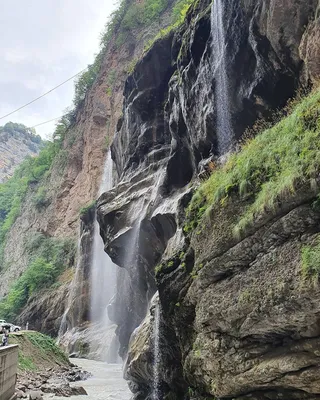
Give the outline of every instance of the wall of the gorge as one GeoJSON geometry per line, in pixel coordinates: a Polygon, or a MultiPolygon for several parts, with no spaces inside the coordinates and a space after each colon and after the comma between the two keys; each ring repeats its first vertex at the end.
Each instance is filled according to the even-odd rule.
{"type": "MultiPolygon", "coordinates": [[[[231,231],[233,220],[246,204],[239,201],[208,219],[206,226],[187,234],[183,229],[186,222],[185,210],[199,182],[197,178],[206,159],[216,161],[218,150],[216,125],[215,68],[219,61],[213,51],[212,41],[214,26],[211,16],[211,1],[196,1],[182,26],[154,44],[139,62],[125,83],[123,112],[116,125],[116,134],[111,148],[119,182],[113,190],[102,195],[98,203],[98,217],[106,250],[114,262],[123,269],[109,317],[117,324],[122,356],[128,352],[126,375],[136,399],[146,399],[152,392],[154,348],[153,328],[156,302],[161,304],[160,338],[161,358],[161,389],[163,398],[192,398],[315,399],[320,397],[319,383],[316,377],[318,361],[317,306],[317,288],[304,288],[302,278],[297,271],[302,243],[312,243],[318,230],[318,213],[311,206],[315,194],[306,190],[299,193],[280,209],[258,221],[247,235],[236,240],[231,231]],[[201,271],[195,280],[194,267],[200,265],[201,271]],[[160,300],[152,299],[158,288],[160,300]]],[[[268,119],[275,110],[283,107],[299,87],[308,87],[319,79],[319,0],[278,2],[271,0],[223,1],[228,84],[232,129],[236,140],[260,118],[268,119]]]]}
{"type": "MultiPolygon", "coordinates": [[[[38,235],[45,238],[72,239],[76,243],[81,234],[80,210],[90,204],[97,198],[105,161],[106,153],[112,140],[119,119],[122,113],[123,91],[128,72],[143,54],[146,44],[156,36],[161,28],[167,27],[171,22],[172,7],[176,3],[170,0],[167,6],[157,19],[133,28],[124,40],[119,40],[120,32],[116,28],[105,50],[98,75],[92,86],[87,92],[83,101],[77,106],[74,123],[66,132],[61,149],[50,170],[40,185],[33,184],[23,202],[21,212],[6,236],[3,260],[3,267],[0,272],[0,298],[7,295],[12,285],[26,270],[34,253],[27,248],[30,240],[38,235]],[[45,198],[41,207],[35,207],[36,195],[40,188],[44,190],[45,198]]],[[[57,335],[74,275],[77,259],[74,259],[74,268],[69,268],[58,280],[57,284],[30,299],[17,322],[25,324],[28,320],[30,327],[52,334],[57,335]]],[[[83,309],[88,311],[90,298],[88,291],[83,309]]],[[[126,3],[128,8],[139,2],[133,0],[126,3]]],[[[83,312],[84,317],[83,324],[88,318],[88,312],[83,312]]]]}

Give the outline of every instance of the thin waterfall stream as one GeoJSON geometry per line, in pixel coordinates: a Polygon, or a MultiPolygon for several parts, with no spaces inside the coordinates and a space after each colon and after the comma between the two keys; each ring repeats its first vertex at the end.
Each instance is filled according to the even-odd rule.
{"type": "MultiPolygon", "coordinates": [[[[110,328],[113,325],[108,316],[108,306],[115,294],[116,288],[117,270],[117,266],[113,263],[108,255],[104,250],[104,244],[100,234],[100,227],[95,217],[93,240],[93,247],[91,263],[91,277],[91,298],[90,315],[91,323],[96,325],[98,329],[106,333],[110,328]]],[[[106,158],[105,166],[99,191],[99,195],[112,189],[113,186],[112,171],[113,162],[111,156],[111,152],[109,151],[106,158]]],[[[110,343],[102,343],[106,348],[104,352],[100,355],[103,361],[107,361],[109,352],[115,354],[118,349],[111,349],[110,347],[115,345],[115,341],[110,343]]],[[[93,342],[91,345],[92,349],[97,347],[97,343],[93,342]]]]}
{"type": "Polygon", "coordinates": [[[159,367],[161,362],[160,343],[160,302],[157,302],[155,307],[154,314],[153,338],[153,385],[152,400],[160,400],[160,372],[159,367]]]}
{"type": "Polygon", "coordinates": [[[219,154],[222,155],[230,151],[232,146],[233,138],[233,131],[231,121],[229,93],[229,82],[227,70],[226,47],[227,47],[226,38],[226,31],[223,20],[223,12],[224,14],[222,0],[214,0],[212,4],[211,15],[212,54],[214,58],[215,72],[214,70],[215,80],[215,95],[216,115],[217,119],[216,124],[218,147],[219,154]]]}
{"type": "MultiPolygon", "coordinates": [[[[100,234],[100,230],[95,213],[93,225],[91,229],[82,231],[79,237],[77,263],[74,269],[74,275],[71,284],[65,312],[64,312],[60,326],[59,335],[59,342],[63,344],[71,352],[77,353],[82,342],[85,341],[89,346],[89,351],[88,356],[94,359],[113,362],[119,361],[117,356],[118,346],[118,342],[115,336],[115,327],[108,317],[108,306],[115,295],[116,289],[117,267],[111,260],[104,250],[104,244],[100,234]],[[89,311],[90,325],[86,325],[86,307],[83,294],[88,292],[88,276],[90,279],[90,298],[89,311]]],[[[112,175],[112,162],[111,153],[108,152],[99,190],[99,195],[113,188],[112,175]]]]}

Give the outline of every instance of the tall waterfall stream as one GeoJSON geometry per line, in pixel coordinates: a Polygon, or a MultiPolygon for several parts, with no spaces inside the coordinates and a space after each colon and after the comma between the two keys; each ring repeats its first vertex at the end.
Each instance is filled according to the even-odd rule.
{"type": "Polygon", "coordinates": [[[223,23],[223,7],[222,0],[216,0],[212,2],[211,17],[212,52],[214,57],[215,79],[215,101],[217,117],[216,125],[218,146],[219,154],[222,155],[231,150],[233,135],[229,99],[229,86],[227,69],[226,48],[226,36],[225,27],[223,23]]]}

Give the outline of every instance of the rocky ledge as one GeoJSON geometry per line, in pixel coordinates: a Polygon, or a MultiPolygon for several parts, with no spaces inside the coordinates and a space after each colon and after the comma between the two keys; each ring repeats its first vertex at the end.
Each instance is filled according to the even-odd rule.
{"type": "Polygon", "coordinates": [[[67,397],[79,395],[85,395],[87,394],[85,390],[82,386],[71,386],[70,383],[86,380],[91,376],[91,374],[82,370],[78,367],[72,364],[70,367],[66,367],[48,368],[40,373],[32,372],[20,372],[17,377],[16,392],[17,399],[26,398],[33,400],[41,400],[44,393],[51,393],[57,396],[67,397]]]}
{"type": "MultiPolygon", "coordinates": [[[[123,115],[118,122],[115,138],[111,148],[117,176],[117,184],[113,190],[102,195],[98,203],[98,217],[106,251],[117,265],[123,267],[119,279],[117,293],[109,311],[109,318],[117,324],[122,356],[126,355],[131,334],[143,320],[156,289],[154,271],[163,256],[168,257],[184,245],[182,230],[181,212],[188,202],[194,182],[206,160],[219,155],[218,139],[216,130],[217,114],[217,99],[215,93],[217,82],[215,71],[220,59],[214,51],[214,34],[216,27],[212,17],[211,0],[196,1],[188,14],[184,26],[157,41],[138,63],[126,82],[124,93],[123,115]]],[[[320,48],[312,39],[318,26],[317,1],[289,0],[280,5],[275,1],[230,0],[222,2],[224,27],[227,32],[226,59],[228,66],[228,76],[231,122],[234,138],[239,138],[258,118],[268,118],[274,109],[283,107],[302,81],[305,85],[318,78],[314,56],[320,48]]]]}

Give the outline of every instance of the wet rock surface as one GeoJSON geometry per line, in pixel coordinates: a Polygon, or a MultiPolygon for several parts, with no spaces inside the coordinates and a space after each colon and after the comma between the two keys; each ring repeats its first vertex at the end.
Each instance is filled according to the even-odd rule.
{"type": "MultiPolygon", "coordinates": [[[[122,355],[126,354],[131,334],[126,375],[136,399],[145,399],[152,394],[152,371],[145,366],[152,361],[152,312],[143,320],[155,290],[159,289],[162,314],[163,337],[160,341],[163,355],[175,354],[175,362],[165,355],[160,366],[162,380],[160,384],[163,398],[181,398],[181,392],[192,399],[227,398],[254,399],[317,399],[320,394],[316,377],[319,363],[317,354],[318,322],[317,289],[305,287],[299,271],[299,253],[303,244],[315,240],[320,216],[310,206],[312,192],[301,201],[300,195],[268,219],[258,221],[247,237],[237,240],[230,230],[234,217],[246,204],[235,204],[234,208],[212,218],[212,222],[193,237],[183,235],[184,213],[203,160],[213,163],[219,155],[216,130],[217,108],[215,95],[217,58],[212,46],[214,25],[211,16],[211,0],[196,3],[187,17],[187,22],[175,33],[158,42],[138,64],[125,84],[123,116],[119,120],[112,152],[118,176],[118,183],[113,190],[102,195],[98,203],[98,215],[106,250],[116,264],[123,267],[117,295],[110,309],[110,317],[117,325],[122,355]],[[156,285],[154,271],[162,263],[166,272],[158,273],[156,285]],[[134,247],[134,259],[128,257],[129,246],[134,247]],[[173,379],[172,368],[179,372],[180,379],[173,379]],[[192,272],[201,265],[201,271],[192,272]]],[[[227,33],[226,56],[232,130],[233,139],[239,139],[258,118],[268,118],[274,109],[284,106],[301,84],[307,85],[319,77],[317,36],[318,26],[317,0],[287,0],[281,3],[271,0],[228,0],[223,2],[223,23],[227,33]]]]}
{"type": "MultiPolygon", "coordinates": [[[[127,79],[124,92],[123,116],[118,121],[116,134],[112,147],[112,155],[117,170],[118,182],[113,190],[101,196],[98,205],[98,216],[106,250],[114,262],[125,269],[121,274],[117,295],[110,310],[110,317],[118,326],[122,356],[126,353],[130,335],[143,319],[150,301],[156,290],[154,271],[176,231],[180,234],[174,246],[176,251],[184,242],[179,214],[191,181],[199,172],[198,163],[218,155],[216,127],[217,113],[215,90],[217,83],[215,73],[219,60],[212,44],[215,26],[211,16],[211,2],[206,0],[197,3],[188,15],[186,23],[174,33],[157,42],[138,63],[132,75],[127,79]],[[128,259],[129,247],[135,248],[135,259],[128,259]]],[[[228,0],[223,3],[223,22],[227,40],[225,54],[227,66],[228,87],[231,115],[232,134],[235,139],[240,138],[247,127],[252,125],[258,118],[268,118],[272,110],[284,106],[301,82],[306,84],[318,76],[315,58],[317,53],[316,44],[312,50],[313,37],[318,34],[317,0],[288,0],[280,5],[273,0],[243,1],[228,0]]]]}

